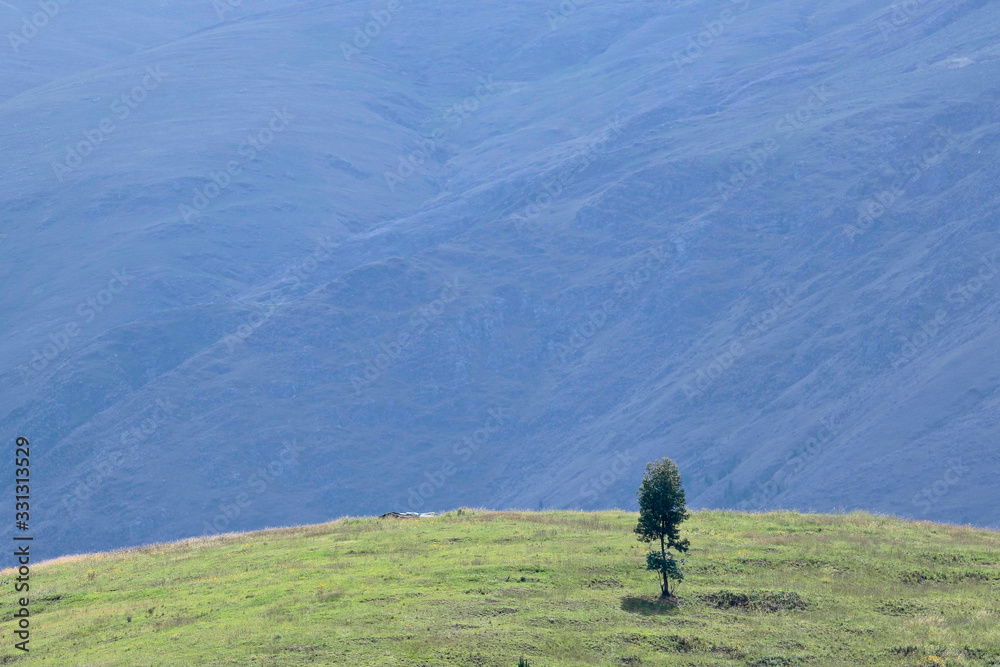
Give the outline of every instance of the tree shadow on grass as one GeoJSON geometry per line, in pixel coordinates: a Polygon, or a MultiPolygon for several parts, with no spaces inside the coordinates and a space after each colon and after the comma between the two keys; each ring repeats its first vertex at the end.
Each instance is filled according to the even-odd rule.
{"type": "Polygon", "coordinates": [[[657,615],[672,615],[678,613],[679,604],[680,602],[675,596],[667,599],[653,596],[627,596],[622,598],[621,609],[630,613],[635,613],[646,616],[657,615]]]}

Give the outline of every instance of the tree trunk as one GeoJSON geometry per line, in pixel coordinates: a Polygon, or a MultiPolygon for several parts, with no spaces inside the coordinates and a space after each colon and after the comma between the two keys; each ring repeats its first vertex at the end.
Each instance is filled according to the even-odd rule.
{"type": "MultiPolygon", "coordinates": [[[[669,597],[669,581],[666,572],[662,572],[663,583],[661,587],[661,592],[663,597],[669,597]]],[[[660,535],[661,549],[661,554],[664,561],[666,560],[665,543],[662,531],[660,535]]]]}

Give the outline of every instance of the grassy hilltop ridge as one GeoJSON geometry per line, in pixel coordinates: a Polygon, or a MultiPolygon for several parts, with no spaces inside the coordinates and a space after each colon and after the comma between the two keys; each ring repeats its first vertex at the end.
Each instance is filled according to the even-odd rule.
{"type": "Polygon", "coordinates": [[[10,604],[3,620],[0,664],[105,666],[132,665],[462,665],[514,667],[522,655],[535,667],[583,665],[1000,665],[1000,533],[963,527],[913,522],[860,513],[833,515],[699,511],[681,528],[691,542],[678,608],[659,605],[655,575],[642,570],[645,548],[631,533],[637,514],[624,512],[498,512],[461,509],[436,518],[402,521],[347,517],[326,524],[205,538],[112,553],[64,558],[32,567],[32,636],[30,656],[13,650],[10,604]]]}

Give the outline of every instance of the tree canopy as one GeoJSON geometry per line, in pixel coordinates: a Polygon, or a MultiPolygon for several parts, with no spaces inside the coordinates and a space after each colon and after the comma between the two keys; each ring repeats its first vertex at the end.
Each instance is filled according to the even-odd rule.
{"type": "Polygon", "coordinates": [[[670,581],[683,581],[683,573],[673,555],[668,550],[684,553],[689,550],[689,540],[680,538],[679,525],[689,517],[680,473],[676,464],[667,457],[658,461],[647,463],[644,477],[637,493],[640,510],[638,523],[634,531],[640,541],[659,545],[659,551],[652,550],[647,556],[647,568],[659,573],[662,596],[667,597],[671,595],[670,581]]]}

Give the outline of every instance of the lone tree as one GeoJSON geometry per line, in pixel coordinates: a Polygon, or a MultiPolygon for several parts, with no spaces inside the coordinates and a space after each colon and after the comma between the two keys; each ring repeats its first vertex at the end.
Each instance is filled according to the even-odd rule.
{"type": "Polygon", "coordinates": [[[679,525],[689,517],[680,473],[676,464],[667,457],[659,461],[647,463],[644,477],[637,493],[640,510],[638,524],[634,530],[640,541],[650,543],[659,542],[659,551],[653,545],[647,557],[647,569],[658,572],[660,578],[661,596],[666,598],[671,596],[670,581],[682,582],[684,575],[668,548],[684,554],[689,548],[689,540],[679,540],[679,525]]]}

